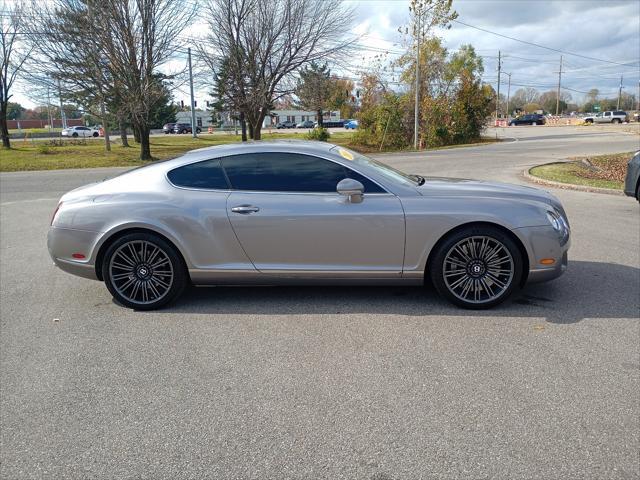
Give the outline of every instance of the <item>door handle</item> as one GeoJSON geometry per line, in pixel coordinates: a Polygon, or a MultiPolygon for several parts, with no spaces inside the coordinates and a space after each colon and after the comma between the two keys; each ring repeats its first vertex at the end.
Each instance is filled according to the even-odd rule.
{"type": "Polygon", "coordinates": [[[240,205],[231,208],[231,211],[235,213],[246,214],[254,213],[260,211],[259,207],[254,206],[250,205],[240,205]]]}

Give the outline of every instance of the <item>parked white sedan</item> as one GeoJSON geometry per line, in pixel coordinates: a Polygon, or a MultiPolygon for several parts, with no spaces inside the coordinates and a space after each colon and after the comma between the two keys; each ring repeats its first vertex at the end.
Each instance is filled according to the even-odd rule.
{"type": "Polygon", "coordinates": [[[99,137],[99,130],[83,126],[74,126],[62,130],[61,134],[65,137],[99,137]]]}

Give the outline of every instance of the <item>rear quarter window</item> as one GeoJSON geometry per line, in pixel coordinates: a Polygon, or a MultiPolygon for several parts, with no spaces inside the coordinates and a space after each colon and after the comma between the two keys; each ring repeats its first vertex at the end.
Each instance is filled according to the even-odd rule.
{"type": "Polygon", "coordinates": [[[220,160],[215,159],[194,163],[179,167],[168,172],[167,176],[170,182],[174,185],[180,187],[200,189],[206,189],[227,190],[229,187],[226,177],[221,167],[220,160]]]}

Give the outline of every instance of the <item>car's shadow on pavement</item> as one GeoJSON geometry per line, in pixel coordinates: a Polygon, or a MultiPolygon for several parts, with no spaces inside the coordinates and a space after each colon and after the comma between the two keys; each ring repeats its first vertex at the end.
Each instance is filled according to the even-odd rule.
{"type": "Polygon", "coordinates": [[[619,264],[579,261],[572,261],[564,276],[551,282],[528,285],[503,304],[490,310],[471,311],[455,307],[440,297],[432,287],[405,287],[401,286],[367,287],[342,286],[338,287],[315,286],[261,287],[206,287],[189,289],[178,302],[153,314],[166,313],[250,315],[367,314],[425,316],[538,317],[552,323],[573,323],[588,318],[615,318],[638,319],[640,310],[640,269],[619,264]]]}

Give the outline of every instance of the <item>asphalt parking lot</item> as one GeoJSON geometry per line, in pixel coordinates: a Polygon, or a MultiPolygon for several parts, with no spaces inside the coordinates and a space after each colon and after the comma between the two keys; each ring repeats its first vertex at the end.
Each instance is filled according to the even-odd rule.
{"type": "MultiPolygon", "coordinates": [[[[640,206],[629,197],[552,189],[566,207],[573,231],[568,273],[551,283],[528,286],[507,303],[491,311],[469,312],[451,306],[429,289],[352,287],[222,288],[195,289],[176,305],[158,312],[133,312],[115,305],[103,284],[66,275],[53,266],[46,249],[46,231],[58,197],[69,189],[114,173],[120,168],[0,174],[0,478],[280,479],[284,478],[371,479],[379,480],[427,478],[568,479],[639,478],[640,470],[640,206]]],[[[523,183],[523,168],[575,155],[630,151],[640,148],[640,137],[610,129],[568,127],[497,129],[512,141],[478,147],[377,156],[403,170],[426,175],[477,178],[523,183]]]]}

